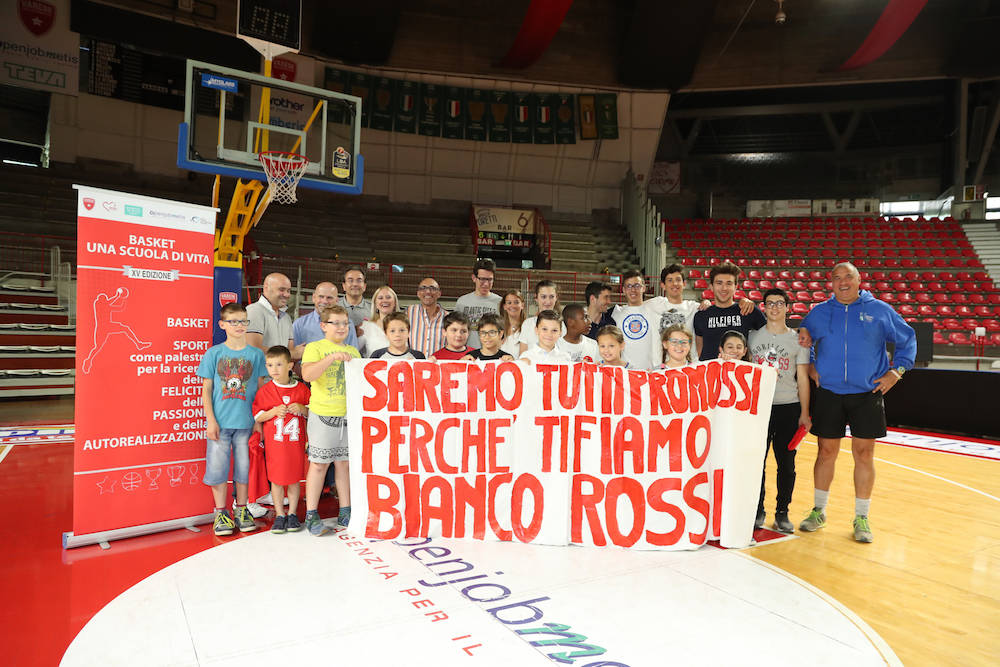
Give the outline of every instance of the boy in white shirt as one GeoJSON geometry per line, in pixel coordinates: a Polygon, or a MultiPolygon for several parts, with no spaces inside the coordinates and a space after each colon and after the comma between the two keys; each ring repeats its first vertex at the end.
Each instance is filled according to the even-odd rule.
{"type": "Polygon", "coordinates": [[[597,363],[600,358],[597,342],[584,334],[590,332],[590,319],[585,308],[579,304],[570,304],[563,309],[562,315],[566,333],[558,343],[559,347],[569,354],[573,362],[583,361],[590,363],[597,363]]]}
{"type": "Polygon", "coordinates": [[[518,361],[525,361],[529,363],[570,363],[571,359],[568,353],[560,349],[557,345],[561,332],[561,323],[559,314],[552,310],[543,310],[537,315],[535,332],[539,341],[520,356],[518,361]]]}

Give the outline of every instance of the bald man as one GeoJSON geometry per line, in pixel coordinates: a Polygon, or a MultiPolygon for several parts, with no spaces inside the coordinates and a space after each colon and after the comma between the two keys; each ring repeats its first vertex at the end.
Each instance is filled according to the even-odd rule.
{"type": "Polygon", "coordinates": [[[269,348],[276,345],[283,345],[293,349],[292,332],[292,319],[286,311],[291,294],[291,284],[288,277],[280,273],[271,273],[266,276],[263,283],[263,291],[259,300],[247,307],[247,313],[250,323],[247,330],[247,342],[265,352],[269,348]]]}
{"type": "MultiPolygon", "coordinates": [[[[306,344],[323,339],[325,336],[320,325],[320,310],[333,305],[338,301],[338,288],[331,282],[320,282],[314,289],[312,296],[312,302],[315,307],[314,311],[305,316],[297,318],[293,325],[293,340],[294,344],[293,353],[293,358],[300,359],[306,344]]],[[[357,337],[354,326],[350,328],[345,344],[358,348],[358,343],[357,337]]]]}

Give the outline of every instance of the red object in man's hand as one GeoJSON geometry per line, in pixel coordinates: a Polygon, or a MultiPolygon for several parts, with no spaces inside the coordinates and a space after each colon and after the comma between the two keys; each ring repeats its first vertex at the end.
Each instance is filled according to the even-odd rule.
{"type": "Polygon", "coordinates": [[[807,427],[803,424],[804,425],[800,425],[798,429],[793,436],[788,445],[788,450],[792,451],[796,450],[801,442],[808,431],[807,427]]]}

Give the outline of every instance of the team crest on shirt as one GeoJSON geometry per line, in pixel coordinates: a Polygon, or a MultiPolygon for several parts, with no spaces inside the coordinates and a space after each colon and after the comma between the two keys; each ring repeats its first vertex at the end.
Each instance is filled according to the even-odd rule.
{"type": "Polygon", "coordinates": [[[286,395],[283,395],[282,398],[284,404],[286,405],[290,404],[290,396],[286,395]]]}
{"type": "Polygon", "coordinates": [[[643,338],[646,334],[649,327],[648,320],[644,315],[637,313],[627,315],[623,320],[622,325],[622,330],[625,336],[632,340],[638,340],[643,338]]]}

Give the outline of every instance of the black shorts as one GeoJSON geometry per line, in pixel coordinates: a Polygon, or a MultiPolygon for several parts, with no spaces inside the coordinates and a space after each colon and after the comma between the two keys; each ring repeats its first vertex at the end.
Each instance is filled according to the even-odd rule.
{"type": "Polygon", "coordinates": [[[819,387],[816,393],[815,401],[812,407],[812,434],[824,438],[843,438],[846,433],[845,426],[850,425],[852,436],[865,439],[879,438],[886,436],[886,422],[883,399],[881,392],[867,392],[851,394],[838,394],[819,387]]]}

